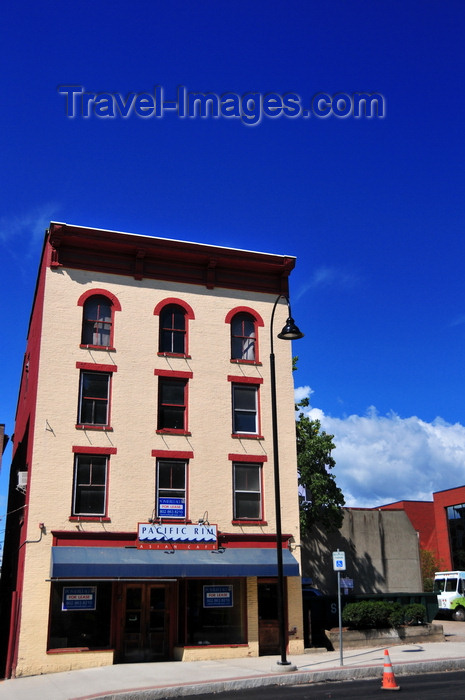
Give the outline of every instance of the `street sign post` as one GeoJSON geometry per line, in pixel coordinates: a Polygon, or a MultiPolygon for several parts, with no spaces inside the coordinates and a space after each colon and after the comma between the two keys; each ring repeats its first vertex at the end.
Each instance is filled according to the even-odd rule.
{"type": "Polygon", "coordinates": [[[341,599],[340,576],[341,570],[343,573],[346,569],[345,553],[339,550],[332,553],[333,559],[333,568],[337,573],[338,606],[339,635],[340,663],[343,667],[343,651],[342,628],[342,616],[341,599]]]}

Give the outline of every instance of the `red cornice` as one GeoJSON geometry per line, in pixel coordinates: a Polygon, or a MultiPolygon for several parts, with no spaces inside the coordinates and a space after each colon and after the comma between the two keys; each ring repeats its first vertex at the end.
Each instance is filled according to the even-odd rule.
{"type": "Polygon", "coordinates": [[[174,240],[80,227],[57,223],[50,223],[49,240],[52,250],[50,265],[52,269],[62,267],[98,271],[111,274],[130,276],[138,280],[146,278],[201,285],[211,289],[219,287],[277,294],[288,294],[288,278],[295,264],[295,258],[174,240]]]}

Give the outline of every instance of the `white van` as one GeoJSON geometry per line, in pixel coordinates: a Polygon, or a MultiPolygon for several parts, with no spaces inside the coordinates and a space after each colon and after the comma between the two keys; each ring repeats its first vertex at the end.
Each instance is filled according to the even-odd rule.
{"type": "Polygon", "coordinates": [[[434,582],[434,590],[437,594],[438,606],[440,610],[449,610],[453,620],[465,621],[465,571],[446,571],[444,572],[436,572],[434,582]]]}

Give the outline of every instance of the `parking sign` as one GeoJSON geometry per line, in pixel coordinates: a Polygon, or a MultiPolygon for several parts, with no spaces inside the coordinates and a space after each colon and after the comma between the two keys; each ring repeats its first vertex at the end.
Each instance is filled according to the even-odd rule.
{"type": "Polygon", "coordinates": [[[340,551],[336,551],[338,552],[333,552],[333,569],[336,571],[346,571],[345,553],[340,551]]]}

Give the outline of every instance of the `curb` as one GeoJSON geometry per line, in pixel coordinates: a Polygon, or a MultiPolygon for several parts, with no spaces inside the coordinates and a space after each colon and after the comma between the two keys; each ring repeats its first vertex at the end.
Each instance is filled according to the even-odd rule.
{"type": "MultiPolygon", "coordinates": [[[[367,666],[328,669],[319,671],[298,671],[292,674],[260,676],[185,684],[136,689],[130,689],[123,691],[113,691],[106,693],[76,697],[71,700],[160,700],[164,698],[185,697],[203,694],[209,694],[249,689],[259,687],[282,685],[301,685],[326,682],[332,682],[376,678],[382,679],[383,663],[367,666]]],[[[395,664],[394,668],[395,674],[401,676],[450,671],[465,670],[465,658],[431,660],[430,661],[395,664]]]]}

